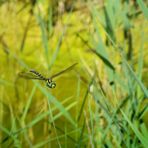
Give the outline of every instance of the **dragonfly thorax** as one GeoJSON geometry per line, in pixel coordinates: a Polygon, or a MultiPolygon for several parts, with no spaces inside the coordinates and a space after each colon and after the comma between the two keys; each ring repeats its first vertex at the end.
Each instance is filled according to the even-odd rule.
{"type": "Polygon", "coordinates": [[[56,87],[56,83],[54,82],[50,79],[48,79],[46,85],[50,88],[55,88],[56,87]]]}

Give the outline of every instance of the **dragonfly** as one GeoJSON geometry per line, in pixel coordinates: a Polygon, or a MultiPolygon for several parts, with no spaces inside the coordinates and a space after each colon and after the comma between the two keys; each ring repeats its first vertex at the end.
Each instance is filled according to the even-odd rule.
{"type": "Polygon", "coordinates": [[[29,72],[21,72],[17,75],[20,75],[18,76],[23,78],[30,79],[41,80],[46,82],[46,86],[50,88],[55,88],[56,86],[56,82],[52,81],[53,79],[61,75],[62,74],[71,70],[75,67],[73,66],[75,66],[79,63],[75,63],[73,64],[67,68],[49,77],[46,77],[41,74],[35,70],[31,69],[33,70],[29,70],[29,72]]]}

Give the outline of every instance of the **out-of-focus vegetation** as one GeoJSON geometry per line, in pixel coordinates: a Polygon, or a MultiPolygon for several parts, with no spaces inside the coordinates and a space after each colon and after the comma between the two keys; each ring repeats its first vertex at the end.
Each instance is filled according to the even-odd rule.
{"type": "Polygon", "coordinates": [[[147,74],[148,70],[147,50],[148,46],[148,14],[147,1],[137,0],[1,0],[0,3],[0,143],[1,147],[64,147],[135,147],[147,147],[148,143],[148,92],[147,88],[148,84],[148,78],[147,74]],[[35,80],[29,80],[21,78],[18,74],[23,71],[27,71],[34,69],[45,76],[48,77],[66,68],[76,62],[79,63],[70,71],[66,72],[55,79],[57,87],[53,89],[48,88],[44,82],[35,80]]]}

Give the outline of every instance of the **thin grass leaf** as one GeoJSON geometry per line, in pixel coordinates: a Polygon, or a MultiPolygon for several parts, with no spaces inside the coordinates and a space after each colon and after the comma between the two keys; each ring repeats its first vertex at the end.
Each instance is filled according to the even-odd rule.
{"type": "Polygon", "coordinates": [[[132,68],[131,67],[127,62],[127,60],[126,62],[124,58],[124,61],[131,74],[132,74],[134,78],[137,82],[141,88],[143,92],[144,93],[146,98],[148,98],[148,90],[147,89],[139,79],[136,75],[132,68]]]}
{"type": "MultiPolygon", "coordinates": [[[[56,47],[55,51],[52,56],[50,63],[49,70],[50,70],[55,61],[60,50],[61,44],[62,46],[63,39],[67,31],[68,25],[69,24],[66,24],[63,29],[62,33],[58,41],[58,43],[56,47]]],[[[73,8],[72,6],[71,9],[69,13],[69,17],[68,15],[67,20],[69,20],[71,12],[72,12],[73,8]]]]}
{"type": "Polygon", "coordinates": [[[23,51],[25,44],[25,42],[27,38],[27,36],[29,29],[32,19],[32,14],[30,14],[30,17],[29,15],[27,23],[24,29],[24,32],[21,44],[20,49],[21,53],[23,51]]]}
{"type": "Polygon", "coordinates": [[[49,66],[49,51],[48,40],[47,35],[45,22],[44,22],[43,18],[42,18],[40,13],[36,15],[37,20],[40,26],[41,31],[42,35],[42,41],[45,53],[45,55],[47,67],[49,66]]]}
{"type": "MultiPolygon", "coordinates": [[[[16,131],[18,127],[17,126],[16,120],[17,122],[17,120],[13,112],[13,109],[11,105],[10,107],[11,121],[11,130],[13,134],[15,130],[16,131]]],[[[14,139],[15,137],[14,142],[14,147],[21,147],[21,143],[19,139],[17,134],[14,134],[14,139]]]]}
{"type": "Polygon", "coordinates": [[[103,8],[104,12],[105,20],[105,29],[108,34],[109,34],[113,41],[116,41],[115,33],[114,29],[115,25],[115,19],[113,10],[115,10],[116,5],[112,4],[115,2],[108,1],[106,6],[103,8]]]}
{"type": "Polygon", "coordinates": [[[53,103],[57,108],[57,110],[58,108],[60,112],[62,112],[65,117],[75,126],[76,124],[69,113],[68,113],[62,104],[53,96],[49,93],[48,94],[47,90],[42,87],[40,86],[42,85],[37,84],[37,85],[45,96],[47,97],[49,102],[53,103]]]}
{"type": "MultiPolygon", "coordinates": [[[[77,142],[72,136],[68,135],[67,129],[66,131],[64,128],[64,131],[62,127],[62,129],[56,126],[55,127],[56,129],[63,134],[65,134],[66,140],[70,140],[74,142],[72,143],[77,143],[77,142]]],[[[79,129],[75,128],[77,129],[75,130],[81,130],[79,129]]],[[[66,129],[66,126],[65,127],[66,129]]],[[[66,142],[65,141],[65,143],[66,143],[66,142]]]]}
{"type": "MultiPolygon", "coordinates": [[[[38,116],[34,118],[36,119],[34,119],[29,123],[27,124],[25,128],[31,128],[32,127],[40,121],[51,114],[51,112],[54,112],[52,111],[49,111],[42,113],[40,115],[36,115],[38,116]]],[[[64,114],[60,113],[56,115],[55,115],[52,120],[52,122],[56,119],[58,118],[62,115],[64,114]]],[[[69,105],[68,109],[67,108],[65,109],[66,111],[72,107],[76,105],[76,102],[75,102],[70,106],[69,105]]],[[[23,130],[24,130],[24,129],[23,128],[23,130]]]]}
{"type": "MultiPolygon", "coordinates": [[[[142,77],[142,73],[144,64],[144,46],[143,48],[144,44],[144,33],[142,33],[141,36],[142,42],[141,40],[141,45],[139,49],[139,50],[138,54],[139,52],[138,59],[138,63],[137,76],[140,81],[141,81],[142,77]]],[[[140,97],[141,93],[140,88],[137,88],[137,90],[140,97]]]]}
{"type": "Polygon", "coordinates": [[[81,118],[83,112],[84,106],[86,102],[86,98],[87,99],[90,87],[92,84],[94,80],[94,76],[93,76],[89,84],[85,94],[83,100],[79,113],[77,120],[77,122],[79,122],[81,118]]]}
{"type": "MultiPolygon", "coordinates": [[[[51,120],[50,122],[52,123],[53,122],[57,119],[61,117],[63,114],[64,113],[60,112],[54,116],[51,120]]],[[[66,110],[67,111],[74,107],[75,105],[76,107],[77,102],[74,102],[72,103],[64,109],[66,110]]]]}
{"type": "Polygon", "coordinates": [[[114,71],[115,71],[115,68],[109,60],[104,56],[100,53],[99,54],[98,50],[90,50],[97,55],[105,64],[106,65],[114,71]]]}
{"type": "Polygon", "coordinates": [[[141,127],[141,131],[143,135],[145,138],[146,139],[148,139],[148,130],[145,124],[142,124],[141,127]]]}
{"type": "Polygon", "coordinates": [[[143,13],[147,20],[148,20],[148,9],[144,2],[142,1],[144,0],[137,0],[137,2],[143,13]]]}
{"type": "Polygon", "coordinates": [[[121,56],[123,60],[123,61],[127,66],[129,70],[139,85],[141,89],[144,93],[146,98],[148,98],[148,92],[146,88],[136,75],[129,64],[128,63],[125,58],[124,54],[123,53],[123,49],[119,46],[116,45],[113,41],[107,33],[108,37],[112,43],[113,46],[116,50],[117,48],[117,50],[121,56]]]}
{"type": "MultiPolygon", "coordinates": [[[[16,135],[14,136],[18,135],[23,132],[28,128],[31,128],[37,123],[43,119],[47,116],[50,115],[51,111],[50,111],[43,113],[39,115],[28,124],[24,127],[19,129],[16,129],[15,132],[9,134],[11,135],[9,136],[16,135]]],[[[74,102],[74,103],[67,107],[66,109],[67,111],[72,108],[72,107],[76,105],[76,102],[74,102]]],[[[60,113],[55,116],[54,117],[52,120],[52,122],[58,118],[63,114],[61,113],[60,113]]],[[[14,139],[15,140],[16,140],[15,136],[14,139]]]]}
{"type": "Polygon", "coordinates": [[[47,24],[48,38],[50,38],[52,36],[53,30],[54,29],[52,25],[53,25],[53,20],[52,16],[53,12],[52,11],[52,6],[49,5],[48,10],[48,19],[47,24]]]}
{"type": "Polygon", "coordinates": [[[29,108],[30,108],[33,97],[34,94],[36,90],[36,86],[34,86],[29,97],[26,105],[22,116],[22,121],[24,121],[27,115],[29,108]]]}
{"type": "Polygon", "coordinates": [[[110,116],[106,119],[108,119],[108,125],[105,130],[102,136],[102,138],[104,141],[106,137],[108,132],[109,132],[110,129],[113,129],[111,128],[113,123],[116,123],[115,118],[118,117],[117,113],[118,113],[123,106],[124,106],[127,101],[128,101],[129,97],[127,97],[121,101],[122,102],[118,104],[120,105],[114,110],[113,111],[112,115],[107,114],[107,116],[110,116]]]}
{"type": "Polygon", "coordinates": [[[144,138],[144,135],[142,135],[138,128],[132,123],[122,109],[121,108],[121,112],[126,121],[127,121],[131,128],[134,132],[145,148],[147,148],[148,142],[145,136],[144,138]]]}
{"type": "Polygon", "coordinates": [[[17,148],[17,146],[20,147],[21,146],[20,142],[17,138],[17,135],[12,132],[17,128],[13,127],[16,126],[15,119],[16,118],[11,118],[13,119],[12,122],[12,128],[10,133],[10,130],[6,128],[0,124],[0,130],[4,132],[4,133],[8,135],[9,136],[7,136],[3,139],[2,140],[1,142],[0,140],[0,144],[3,144],[4,143],[11,138],[13,139],[11,140],[13,140],[11,144],[14,142],[14,144],[17,148]]]}
{"type": "MultiPolygon", "coordinates": [[[[36,124],[47,116],[50,115],[51,111],[47,111],[47,112],[42,113],[39,115],[37,115],[37,117],[31,121],[31,122],[19,129],[17,129],[13,132],[10,132],[9,137],[7,139],[12,136],[18,135],[25,131],[27,128],[31,128],[36,124]]],[[[67,111],[72,108],[72,107],[76,105],[76,102],[72,103],[74,104],[71,104],[67,107],[66,108],[67,111]]],[[[58,115],[54,117],[53,122],[55,120],[63,114],[60,113],[58,114],[56,114],[58,115]]],[[[52,112],[56,110],[58,108],[54,107],[52,110],[52,112]]],[[[63,104],[64,103],[65,103],[70,99],[68,98],[66,99],[67,101],[64,100],[63,104]]],[[[5,128],[3,128],[1,129],[4,129],[5,132],[7,132],[5,128]]],[[[1,125],[0,127],[1,128],[1,125]]]]}
{"type": "MultiPolygon", "coordinates": [[[[90,143],[92,147],[96,147],[97,145],[96,144],[95,137],[95,133],[98,133],[96,132],[95,131],[95,127],[94,126],[96,118],[93,112],[93,110],[91,104],[91,100],[89,100],[88,107],[90,120],[89,118],[87,119],[86,120],[86,125],[88,129],[89,139],[90,139],[90,143]],[[88,122],[90,122],[90,126],[89,123],[88,122]],[[87,121],[88,120],[90,121],[87,121]]],[[[86,115],[85,117],[87,118],[86,115]]]]}
{"type": "MultiPolygon", "coordinates": [[[[57,139],[57,138],[54,137],[54,138],[49,137],[47,140],[42,141],[32,147],[35,148],[40,148],[47,144],[48,143],[53,141],[57,139]]],[[[66,133],[62,135],[58,136],[59,139],[61,139],[65,137],[65,134],[68,136],[69,135],[79,132],[81,132],[81,129],[76,129],[76,130],[66,133]]],[[[76,145],[76,144],[75,143],[75,145],[76,145]]]]}
{"type": "Polygon", "coordinates": [[[82,142],[84,133],[85,130],[85,128],[86,122],[85,124],[85,119],[84,119],[82,128],[79,139],[78,138],[78,142],[76,146],[77,148],[81,148],[83,145],[83,140],[82,142]]]}
{"type": "Polygon", "coordinates": [[[10,132],[10,130],[6,128],[1,124],[0,125],[0,131],[3,132],[8,135],[8,136],[2,139],[2,141],[0,141],[0,144],[2,144],[7,141],[10,137],[14,140],[15,140],[15,139],[14,135],[10,132]]]}
{"type": "Polygon", "coordinates": [[[99,37],[100,43],[97,48],[96,46],[96,49],[92,48],[88,43],[89,42],[86,42],[77,32],[77,36],[82,40],[82,43],[83,41],[85,45],[89,48],[88,51],[90,51],[97,55],[104,63],[106,65],[114,71],[115,71],[115,68],[114,67],[108,59],[107,53],[101,39],[101,37],[99,37]]]}
{"type": "Polygon", "coordinates": [[[103,41],[101,36],[100,29],[98,26],[99,26],[98,23],[98,18],[97,20],[98,16],[96,15],[96,11],[90,11],[92,12],[93,24],[96,31],[97,36],[98,38],[96,43],[95,43],[96,45],[95,50],[94,50],[96,55],[100,58],[107,67],[106,68],[108,74],[109,82],[115,81],[114,80],[114,76],[115,68],[111,62],[110,63],[110,59],[106,50],[105,45],[103,41]]]}

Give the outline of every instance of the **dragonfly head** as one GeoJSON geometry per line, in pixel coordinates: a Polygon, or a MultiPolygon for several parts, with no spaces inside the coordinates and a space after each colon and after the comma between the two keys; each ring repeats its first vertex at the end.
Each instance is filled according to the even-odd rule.
{"type": "Polygon", "coordinates": [[[47,87],[51,88],[55,88],[56,87],[56,83],[49,79],[48,79],[46,84],[47,86],[47,87]]]}

